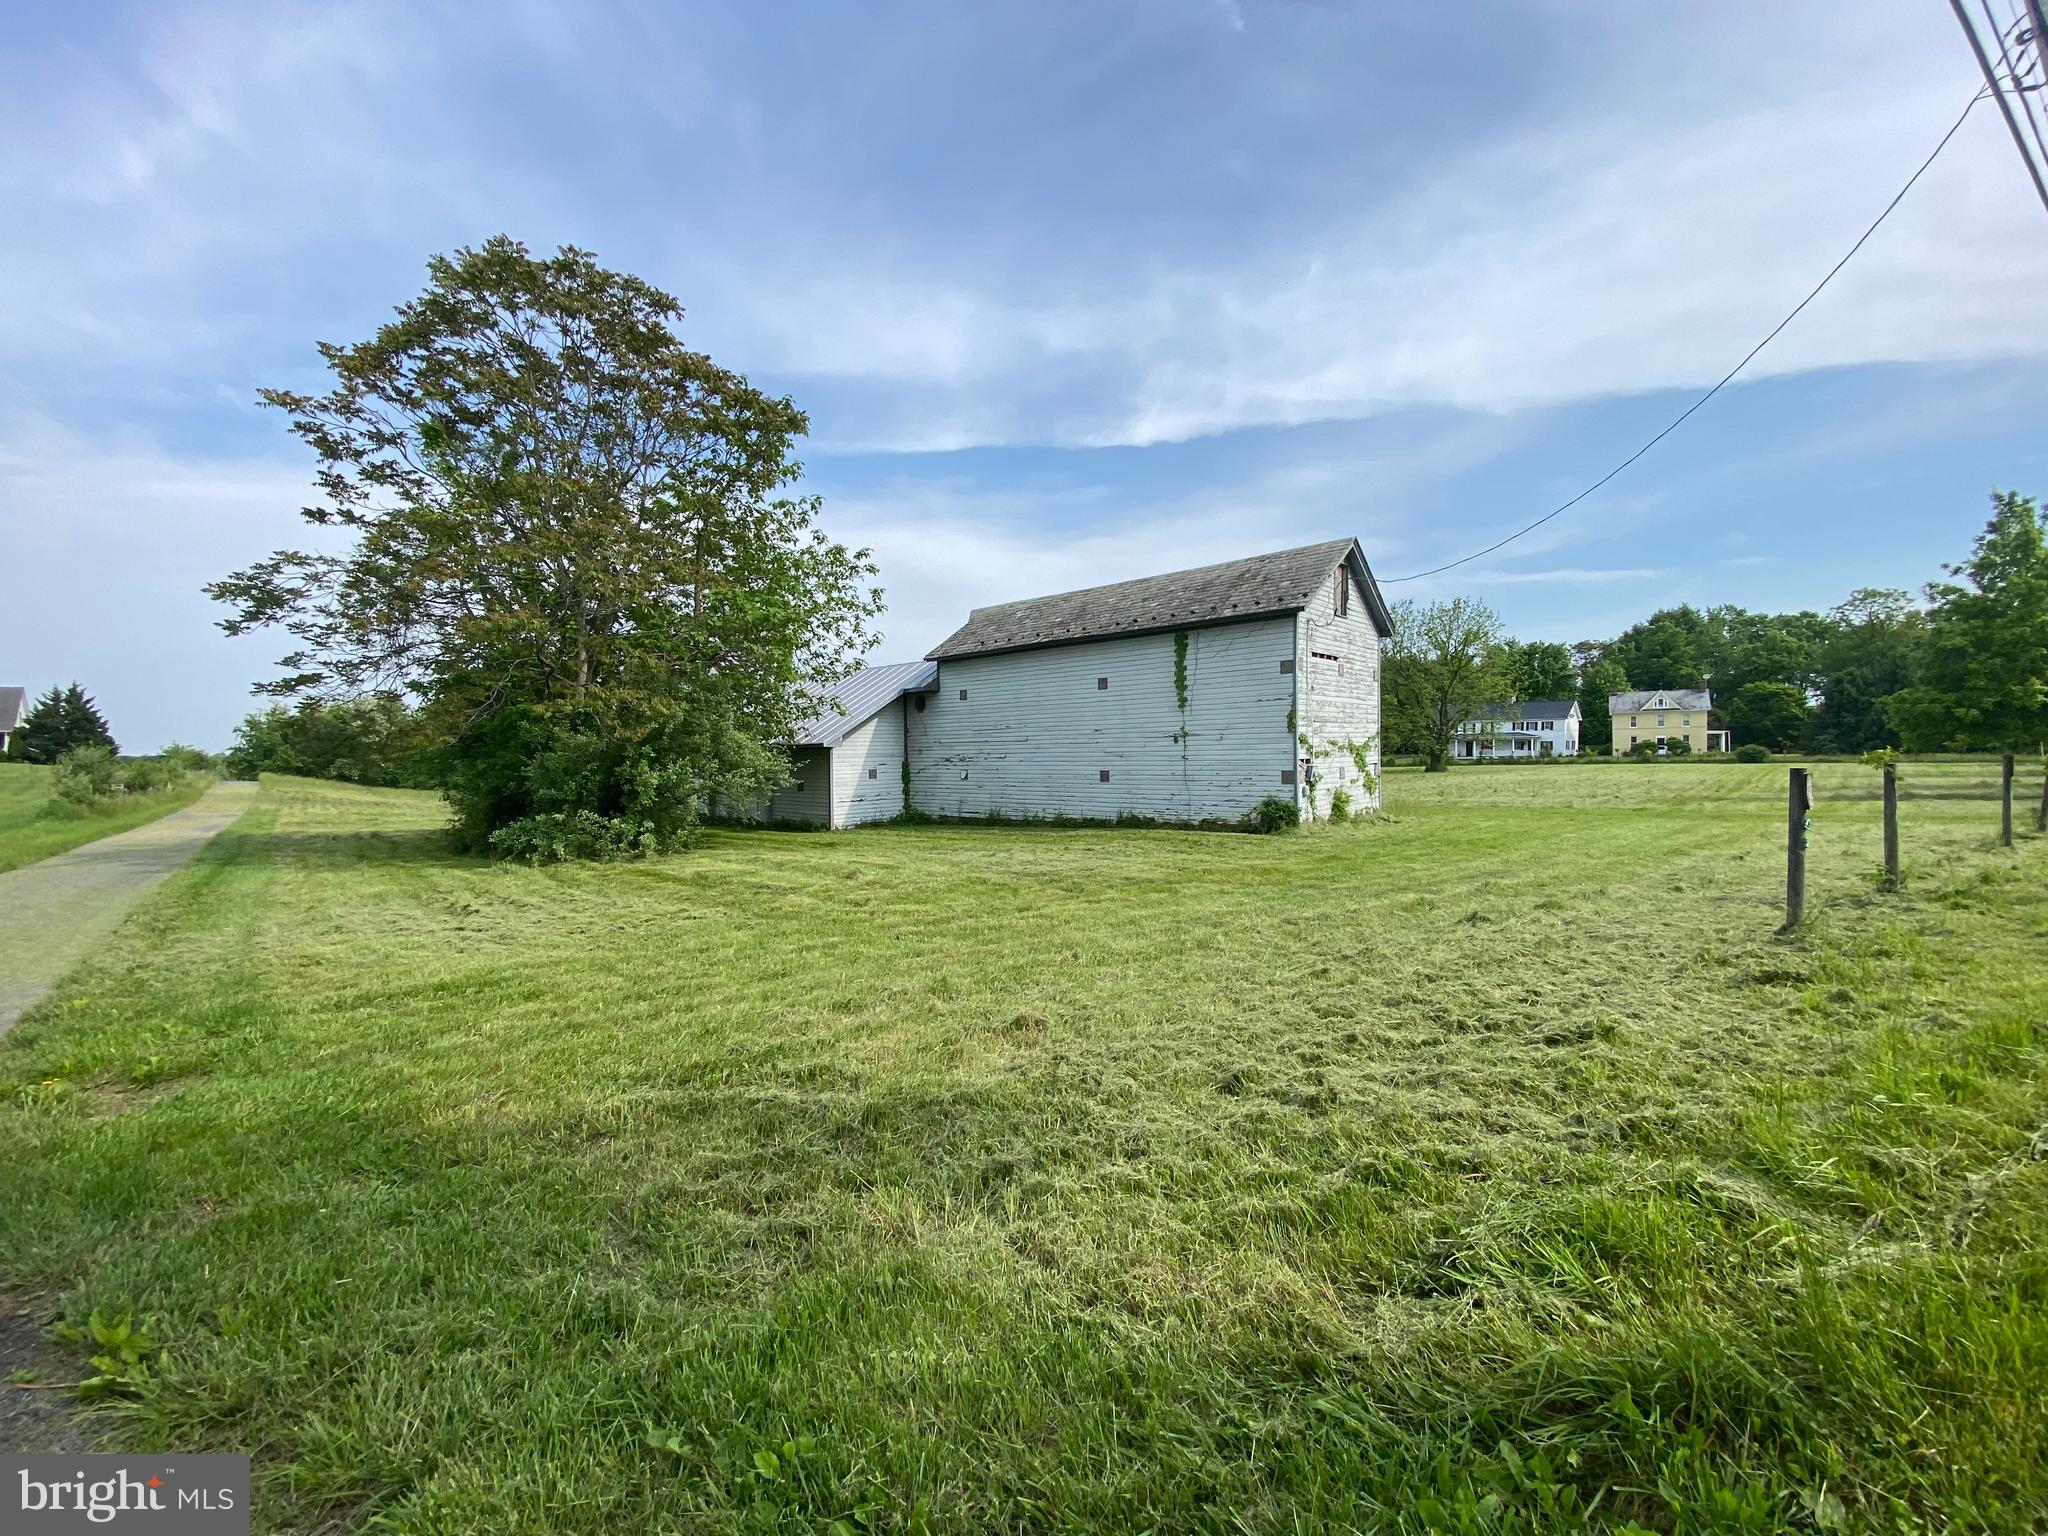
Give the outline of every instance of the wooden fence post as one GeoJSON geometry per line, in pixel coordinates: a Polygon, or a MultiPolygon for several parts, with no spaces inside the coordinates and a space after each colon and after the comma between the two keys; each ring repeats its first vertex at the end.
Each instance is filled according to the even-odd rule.
{"type": "Polygon", "coordinates": [[[1802,922],[1805,894],[1805,863],[1807,815],[1811,802],[1809,770],[1791,767],[1788,781],[1786,920],[1780,932],[1790,932],[1802,922]]]}
{"type": "Polygon", "coordinates": [[[2015,767],[2014,754],[2006,753],[2002,760],[2002,782],[2001,845],[2010,848],[2013,844],[2012,807],[2012,791],[2015,767]]]}
{"type": "Polygon", "coordinates": [[[1897,889],[1901,882],[1897,812],[1897,784],[1895,767],[1888,764],[1883,768],[1883,838],[1884,860],[1888,888],[1897,889]]]}
{"type": "Polygon", "coordinates": [[[2044,760],[2044,772],[2040,802],[2036,812],[2035,829],[2037,833],[2048,832],[2048,760],[2044,760]]]}

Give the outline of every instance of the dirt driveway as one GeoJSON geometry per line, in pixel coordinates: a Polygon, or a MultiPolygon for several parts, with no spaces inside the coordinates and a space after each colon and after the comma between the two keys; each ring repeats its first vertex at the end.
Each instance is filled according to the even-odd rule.
{"type": "Polygon", "coordinates": [[[249,808],[258,792],[255,783],[217,784],[191,806],[144,825],[0,875],[0,1035],[110,933],[140,899],[249,808]]]}

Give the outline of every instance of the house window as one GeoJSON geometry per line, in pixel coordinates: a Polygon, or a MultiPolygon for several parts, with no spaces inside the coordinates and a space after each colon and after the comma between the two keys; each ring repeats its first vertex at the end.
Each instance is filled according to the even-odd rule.
{"type": "Polygon", "coordinates": [[[1691,724],[1691,718],[1690,714],[1683,714],[1681,717],[1681,724],[1689,728],[1691,724]]]}
{"type": "Polygon", "coordinates": [[[1340,618],[1349,616],[1350,587],[1347,569],[1340,569],[1335,591],[1334,610],[1335,616],[1340,618]]]}
{"type": "Polygon", "coordinates": [[[1096,687],[1098,691],[1106,691],[1109,686],[1109,680],[1107,676],[1102,676],[1097,679],[1096,687]]]}
{"type": "Polygon", "coordinates": [[[1631,715],[1629,722],[1631,728],[1635,728],[1638,724],[1638,720],[1635,715],[1631,715]]]}
{"type": "Polygon", "coordinates": [[[867,776],[870,780],[874,780],[878,778],[878,769],[874,767],[870,767],[867,771],[867,776]]]}
{"type": "Polygon", "coordinates": [[[1110,770],[1103,769],[1098,771],[1098,781],[1104,783],[1110,782],[1110,770]]]}
{"type": "Polygon", "coordinates": [[[1282,785],[1291,786],[1296,783],[1296,771],[1291,768],[1281,770],[1280,781],[1282,785]]]}
{"type": "Polygon", "coordinates": [[[1632,747],[1637,744],[1638,739],[1633,733],[1630,737],[1630,746],[1632,747]]]}
{"type": "Polygon", "coordinates": [[[1660,712],[1657,717],[1657,724],[1661,727],[1666,724],[1666,716],[1660,712]]]}

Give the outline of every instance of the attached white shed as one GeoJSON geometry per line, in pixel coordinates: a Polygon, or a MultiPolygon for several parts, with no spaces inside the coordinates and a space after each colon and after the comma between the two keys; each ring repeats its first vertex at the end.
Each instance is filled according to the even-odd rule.
{"type": "Polygon", "coordinates": [[[927,660],[865,669],[849,677],[836,691],[832,708],[807,723],[791,746],[792,781],[772,794],[762,815],[769,821],[839,828],[893,818],[905,809],[906,711],[908,700],[926,694],[936,683],[937,665],[927,660]]]}

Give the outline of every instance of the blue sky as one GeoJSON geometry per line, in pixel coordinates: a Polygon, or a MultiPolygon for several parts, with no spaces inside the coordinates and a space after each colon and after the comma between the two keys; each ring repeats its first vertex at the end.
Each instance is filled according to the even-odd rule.
{"type": "MultiPolygon", "coordinates": [[[[1961,33],[1938,3],[1341,5],[1334,0],[1108,0],[966,5],[182,5],[10,7],[0,75],[0,400],[0,682],[85,681],[129,747],[225,742],[282,641],[223,639],[199,584],[297,538],[309,465],[255,389],[318,383],[315,340],[358,340],[421,285],[424,257],[503,230],[540,248],[571,241],[676,293],[691,342],[811,411],[806,468],[835,534],[874,548],[890,603],[882,660],[919,655],[975,605],[1350,533],[1391,578],[1484,545],[1598,476],[1750,347],[1828,268],[1932,146],[1978,83],[1961,33]]],[[[1917,586],[1967,549],[1993,486],[2048,491],[2048,224],[1993,113],[1982,107],[1888,225],[1748,376],[1597,497],[1498,555],[1389,595],[1478,595],[1527,638],[1605,637],[1664,600],[1827,608],[1857,585],[1917,586]]]]}

